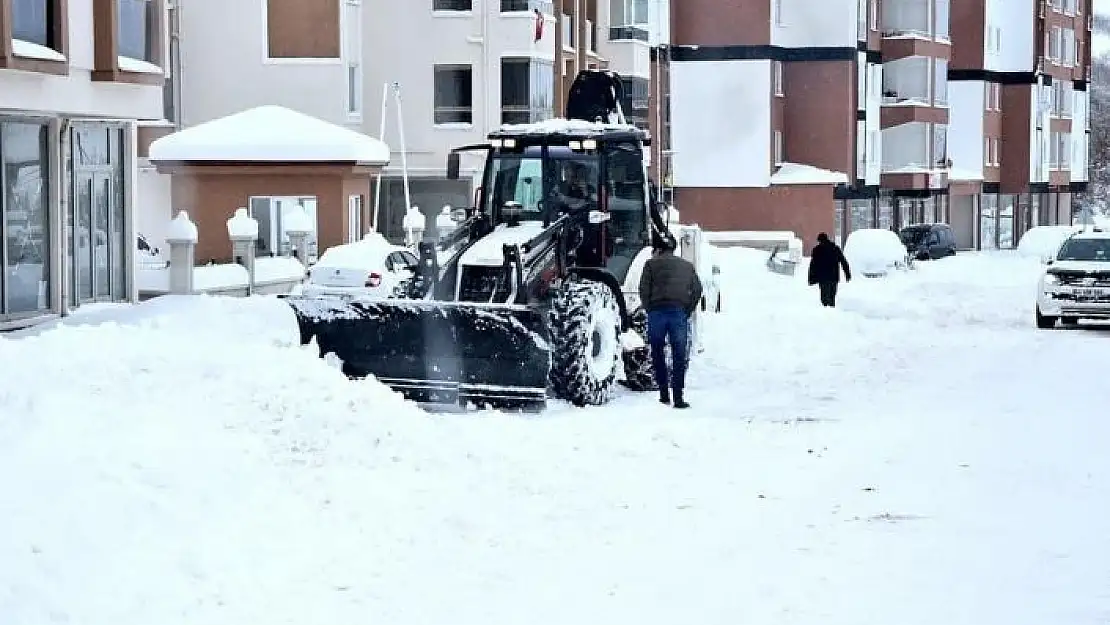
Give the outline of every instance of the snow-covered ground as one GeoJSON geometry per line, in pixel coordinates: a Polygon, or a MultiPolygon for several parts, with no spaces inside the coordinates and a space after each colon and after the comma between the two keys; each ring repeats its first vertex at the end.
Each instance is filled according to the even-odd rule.
{"type": "Polygon", "coordinates": [[[1105,624],[1110,618],[1110,455],[1106,358],[1110,335],[1098,329],[1035,331],[1032,305],[1039,264],[1014,253],[960,255],[879,280],[858,279],[842,287],[838,310],[822,309],[800,270],[792,279],[765,271],[763,252],[722,250],[725,313],[707,321],[707,350],[693,365],[689,397],[695,408],[683,413],[658,405],[651,395],[622,394],[610,407],[581,410],[557,405],[541,416],[427,415],[373,382],[349,383],[332,365],[289,343],[296,330],[283,304],[271,299],[162,298],[131,311],[108,307],[80,317],[86,322],[0,341],[0,624],[120,624],[513,623],[980,625],[1105,624]],[[92,323],[131,315],[122,325],[92,323]]]}

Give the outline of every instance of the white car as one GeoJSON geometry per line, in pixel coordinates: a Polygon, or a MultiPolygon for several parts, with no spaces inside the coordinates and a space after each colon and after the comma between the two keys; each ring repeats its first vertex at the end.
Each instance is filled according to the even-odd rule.
{"type": "Polygon", "coordinates": [[[1037,295],[1035,320],[1038,328],[1045,329],[1053,328],[1058,319],[1067,325],[1075,325],[1081,319],[1110,319],[1110,233],[1099,230],[1077,232],[1066,238],[1053,258],[1047,262],[1047,267],[1039,281],[1037,295]]]}
{"type": "Polygon", "coordinates": [[[358,242],[328,248],[310,269],[300,292],[307,297],[335,298],[343,300],[388,298],[395,296],[399,287],[414,276],[419,260],[409,248],[389,243],[381,234],[371,232],[358,242]]]}
{"type": "Polygon", "coordinates": [[[911,258],[908,250],[897,233],[883,229],[861,229],[850,232],[844,245],[843,251],[853,273],[869,277],[882,277],[894,270],[905,269],[911,267],[911,258]]]}

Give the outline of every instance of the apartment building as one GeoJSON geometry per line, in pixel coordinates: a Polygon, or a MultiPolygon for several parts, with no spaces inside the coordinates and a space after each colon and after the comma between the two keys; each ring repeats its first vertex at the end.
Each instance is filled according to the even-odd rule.
{"type": "Polygon", "coordinates": [[[857,42],[857,0],[824,0],[818,8],[803,0],[748,0],[728,3],[717,0],[688,0],[672,4],[670,26],[673,45],[670,51],[672,160],[676,202],[684,217],[713,230],[792,230],[811,243],[819,231],[834,232],[838,204],[858,199],[869,202],[880,182],[877,164],[880,146],[857,155],[857,144],[878,143],[875,131],[877,90],[859,89],[867,74],[856,65],[868,66],[868,50],[857,42]]]}
{"type": "Polygon", "coordinates": [[[674,178],[679,208],[711,229],[791,229],[810,242],[818,231],[834,233],[841,242],[852,229],[891,228],[922,221],[952,221],[964,248],[1011,245],[1028,226],[1070,220],[1070,194],[1086,181],[1086,129],[1085,68],[1091,52],[1086,42],[1090,0],[1051,0],[1036,7],[1026,0],[975,0],[957,3],[954,16],[950,0],[831,0],[817,4],[803,0],[690,0],[672,5],[671,75],[674,178]]]}
{"type": "MultiPolygon", "coordinates": [[[[667,0],[417,0],[401,3],[372,0],[247,0],[225,3],[180,0],[171,17],[179,27],[178,50],[180,65],[176,119],[187,127],[264,104],[277,104],[384,139],[393,153],[382,182],[379,228],[392,238],[401,238],[406,199],[402,173],[409,174],[409,198],[431,218],[446,204],[457,206],[471,203],[482,163],[474,154],[463,153],[463,180],[446,180],[446,155],[451,148],[483,142],[487,133],[503,123],[526,123],[560,115],[571,83],[580,68],[611,68],[625,77],[624,112],[633,123],[649,127],[650,47],[660,40],[657,24],[668,16],[667,0]]],[[[151,178],[151,187],[164,183],[151,178]]]]}
{"type": "Polygon", "coordinates": [[[143,133],[139,120],[162,120],[163,106],[166,11],[162,0],[0,0],[0,211],[0,330],[29,324],[63,314],[85,303],[134,300],[137,292],[132,272],[135,246],[136,147],[143,133]]]}
{"type": "Polygon", "coordinates": [[[1093,0],[1046,0],[1033,3],[1023,0],[968,0],[959,4],[952,21],[954,52],[949,73],[952,114],[950,152],[956,168],[971,172],[981,182],[979,195],[952,213],[954,225],[974,234],[974,245],[982,247],[1008,247],[1027,229],[1037,225],[1072,223],[1072,194],[1085,192],[1088,178],[1089,94],[1093,0]]]}

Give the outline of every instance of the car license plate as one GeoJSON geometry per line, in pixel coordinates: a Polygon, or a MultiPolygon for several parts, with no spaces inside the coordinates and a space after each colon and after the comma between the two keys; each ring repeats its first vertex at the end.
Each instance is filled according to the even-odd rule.
{"type": "Polygon", "coordinates": [[[1110,297],[1110,289],[1094,288],[1079,288],[1075,290],[1075,295],[1080,298],[1088,299],[1105,298],[1110,297]]]}

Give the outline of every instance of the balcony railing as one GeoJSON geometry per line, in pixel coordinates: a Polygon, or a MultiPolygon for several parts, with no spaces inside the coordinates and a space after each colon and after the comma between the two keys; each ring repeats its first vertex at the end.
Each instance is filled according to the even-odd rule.
{"type": "Polygon", "coordinates": [[[609,28],[609,39],[612,41],[626,41],[631,40],[636,41],[649,42],[649,32],[646,27],[639,25],[623,25],[609,28]]]}
{"type": "Polygon", "coordinates": [[[553,3],[549,0],[501,0],[501,12],[529,12],[535,9],[539,9],[543,13],[549,15],[553,13],[553,3]]]}
{"type": "Polygon", "coordinates": [[[925,57],[909,57],[884,64],[882,82],[883,93],[882,98],[882,104],[916,104],[928,106],[932,104],[930,72],[930,66],[932,59],[925,57]]]}
{"type": "Polygon", "coordinates": [[[931,38],[933,34],[932,18],[933,14],[933,0],[891,0],[883,3],[882,15],[883,27],[883,34],[887,36],[918,35],[931,38]]]}

